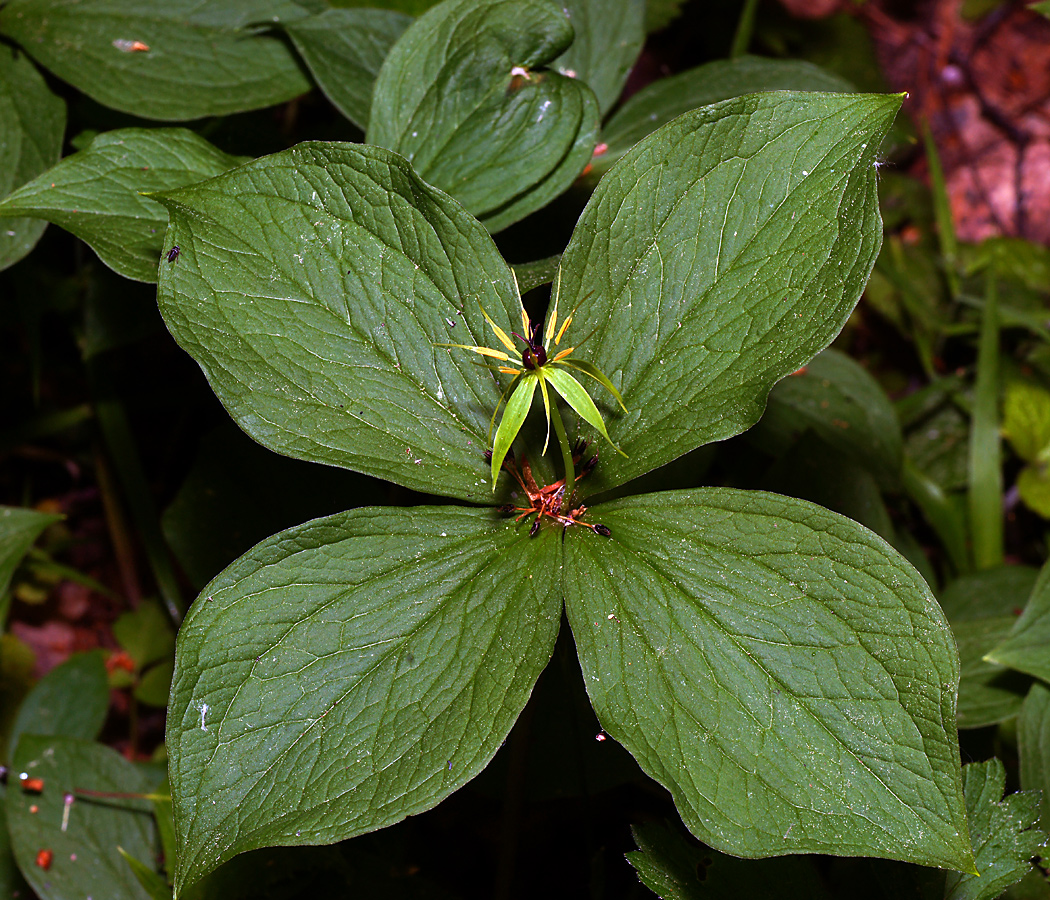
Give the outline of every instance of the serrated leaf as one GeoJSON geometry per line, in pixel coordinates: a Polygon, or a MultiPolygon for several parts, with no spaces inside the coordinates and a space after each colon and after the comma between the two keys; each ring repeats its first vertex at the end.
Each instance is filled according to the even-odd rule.
{"type": "MultiPolygon", "coordinates": [[[[49,90],[43,78],[29,60],[14,47],[0,44],[0,133],[4,136],[0,146],[0,197],[4,197],[54,164],[59,159],[66,121],[65,103],[49,90]]],[[[0,222],[0,271],[16,263],[31,251],[46,227],[45,223],[25,218],[0,222]]]]}
{"type": "Polygon", "coordinates": [[[1046,681],[1050,681],[1050,654],[1046,653],[1050,638],[1050,562],[1041,570],[1022,614],[1015,623],[1010,634],[986,655],[989,660],[1021,671],[1046,681]]]}
{"type": "Polygon", "coordinates": [[[606,152],[595,159],[594,170],[596,174],[602,173],[639,141],[679,115],[699,107],[747,94],[769,91],[847,92],[854,89],[848,81],[811,63],[795,60],[779,60],[745,55],[733,59],[710,62],[673,76],[655,81],[631,96],[610,119],[602,132],[602,140],[607,146],[606,152]]]}
{"type": "Polygon", "coordinates": [[[1050,822],[1050,689],[1042,682],[1034,682],[1031,687],[1022,706],[1017,725],[1017,744],[1020,782],[1023,790],[1041,791],[1041,823],[1045,828],[1050,822]]]}
{"type": "Polygon", "coordinates": [[[897,415],[891,401],[875,379],[858,363],[839,351],[828,349],[819,354],[801,371],[780,381],[770,393],[764,415],[754,430],[756,439],[776,454],[785,452],[806,429],[811,429],[838,452],[885,479],[894,479],[898,476],[902,460],[902,435],[897,415]]]}
{"type": "Polygon", "coordinates": [[[427,507],[412,509],[362,509],[314,521],[269,538],[215,579],[193,606],[179,633],[167,735],[175,823],[181,849],[176,878],[178,892],[238,852],[262,846],[328,843],[386,826],[429,808],[476,775],[500,747],[550,657],[560,622],[559,570],[560,532],[549,528],[533,541],[495,516],[494,511],[452,507],[427,507]]]}
{"type": "Polygon", "coordinates": [[[1003,797],[1006,779],[1003,764],[996,758],[985,762],[968,764],[962,769],[967,811],[979,874],[948,873],[944,894],[945,900],[993,900],[1031,871],[1031,861],[1046,840],[1046,834],[1034,828],[1039,818],[1039,794],[1035,792],[1019,792],[1003,797]]]}
{"type": "Polygon", "coordinates": [[[109,689],[106,670],[101,651],[97,650],[73,655],[64,662],[50,671],[34,686],[21,705],[9,738],[9,748],[14,751],[22,734],[55,735],[91,740],[97,737],[103,726],[109,708],[109,689]]]}
{"type": "Polygon", "coordinates": [[[68,157],[0,202],[0,216],[17,215],[39,217],[61,226],[89,244],[107,266],[123,276],[145,282],[155,282],[168,214],[162,204],[142,194],[176,188],[215,176],[239,164],[244,159],[228,155],[194,133],[183,128],[127,128],[100,134],[86,149],[68,157]]]}
{"type": "MultiPolygon", "coordinates": [[[[276,36],[245,26],[245,4],[239,0],[171,0],[144,4],[136,0],[12,0],[0,10],[0,33],[18,42],[36,61],[101,104],[148,119],[180,121],[239,112],[281,103],[308,91],[311,87],[290,48],[276,36]]],[[[255,21],[270,21],[289,9],[288,2],[257,2],[248,7],[255,21]]]]}
{"type": "Polygon", "coordinates": [[[64,900],[71,897],[95,897],[110,900],[150,900],[117,850],[118,845],[140,860],[154,858],[156,835],[147,800],[132,798],[90,800],[82,796],[70,805],[67,817],[63,796],[79,789],[109,792],[142,793],[150,787],[142,772],[109,747],[69,737],[25,735],[19,743],[13,762],[13,769],[44,780],[44,791],[38,794],[9,789],[6,797],[8,824],[18,866],[41,900],[64,900]],[[37,864],[37,854],[42,850],[52,851],[51,865],[46,869],[37,864]]]}
{"type": "Polygon", "coordinates": [[[693,845],[665,824],[647,823],[632,826],[631,831],[639,850],[625,854],[643,884],[665,900],[735,900],[744,896],[751,900],[784,900],[788,898],[807,898],[811,900],[831,900],[813,860],[802,855],[764,860],[741,860],[702,846],[693,845]]]}
{"type": "Polygon", "coordinates": [[[801,500],[718,488],[654,494],[603,504],[592,512],[613,531],[611,540],[566,540],[565,600],[589,694],[603,727],[632,753],[645,771],[669,789],[688,828],[709,846],[743,857],[819,852],[838,855],[873,855],[972,871],[961,789],[954,709],[959,666],[951,631],[925,583],[896,551],[855,523],[801,500]]]}
{"type": "Polygon", "coordinates": [[[738,434],[759,419],[771,385],[812,358],[836,336],[860,296],[881,244],[874,164],[879,142],[901,103],[901,96],[793,93],[749,95],[687,113],[643,140],[603,178],[577,223],[561,264],[561,305],[579,308],[567,338],[570,343],[595,331],[578,355],[595,365],[617,385],[630,412],[622,415],[604,398],[597,399],[612,439],[630,458],[609,456],[584,489],[590,494],[621,484],[704,444],[738,434]]]}
{"type": "Polygon", "coordinates": [[[381,9],[328,9],[318,15],[299,20],[286,26],[286,30],[320,88],[336,108],[361,129],[367,130],[375,79],[390,49],[412,21],[412,17],[396,11],[381,9]]]}
{"type": "Polygon", "coordinates": [[[552,3],[527,0],[446,0],[414,22],[389,52],[376,80],[367,141],[403,154],[425,181],[451,194],[495,232],[539,208],[566,189],[587,163],[596,142],[599,118],[596,100],[587,85],[542,67],[571,44],[573,32],[563,13],[552,3]]]}
{"type": "Polygon", "coordinates": [[[620,95],[645,39],[646,0],[622,0],[612,13],[607,0],[563,0],[560,4],[575,33],[574,40],[567,50],[553,62],[556,70],[569,77],[581,79],[595,92],[602,117],[614,106],[620,95]]]}
{"type": "Polygon", "coordinates": [[[263,445],[290,456],[350,468],[426,492],[491,503],[486,460],[490,419],[502,392],[497,380],[464,352],[436,347],[440,341],[485,345],[490,336],[481,307],[505,321],[520,319],[520,302],[512,273],[483,227],[450,198],[424,183],[401,157],[377,147],[314,142],[262,158],[212,180],[158,196],[172,220],[166,240],[182,248],[177,263],[160,267],[159,308],[176,340],[199,362],[217,395],[241,427],[263,445]]]}

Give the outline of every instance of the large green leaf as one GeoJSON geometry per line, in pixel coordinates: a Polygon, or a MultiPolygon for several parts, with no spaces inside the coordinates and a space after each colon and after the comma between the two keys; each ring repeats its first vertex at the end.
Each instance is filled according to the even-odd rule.
{"type": "Polygon", "coordinates": [[[150,900],[117,850],[118,846],[140,860],[152,860],[156,850],[156,835],[148,800],[125,797],[100,801],[80,796],[65,810],[64,796],[77,790],[129,793],[148,791],[150,783],[141,771],[109,747],[70,737],[25,735],[19,743],[13,762],[13,771],[44,779],[44,790],[38,794],[9,788],[6,799],[7,815],[15,857],[22,872],[42,900],[66,900],[73,897],[94,897],[109,900],[150,900]],[[40,867],[36,855],[42,850],[52,851],[50,867],[40,867]]]}
{"type": "Polygon", "coordinates": [[[101,651],[97,651],[75,654],[45,675],[32,689],[21,705],[9,738],[9,750],[14,750],[22,734],[57,735],[91,740],[97,737],[103,726],[109,708],[109,689],[106,670],[101,651]]]}
{"type": "Polygon", "coordinates": [[[329,9],[317,15],[291,23],[285,28],[318,85],[332,103],[349,119],[363,130],[367,129],[375,79],[391,47],[412,21],[412,17],[392,10],[374,9],[329,9]]]}
{"type": "Polygon", "coordinates": [[[418,19],[394,45],[376,79],[367,141],[402,153],[425,180],[454,196],[495,231],[539,208],[567,188],[584,167],[595,145],[598,125],[597,102],[587,85],[541,67],[570,45],[574,33],[563,13],[553,4],[539,0],[447,0],[418,19]]]}
{"type": "Polygon", "coordinates": [[[840,855],[874,855],[973,871],[962,798],[954,703],[960,668],[952,635],[936,601],[918,574],[882,540],[851,521],[804,501],[756,492],[703,489],[655,494],[603,504],[593,512],[613,531],[610,540],[567,540],[565,600],[589,693],[603,727],[632,753],[645,771],[669,788],[688,828],[712,847],[743,857],[816,852],[840,855]]]}
{"type": "Polygon", "coordinates": [[[583,80],[594,92],[598,100],[602,115],[606,114],[616,103],[645,39],[646,0],[622,0],[612,12],[607,0],[563,0],[560,4],[574,29],[575,38],[569,48],[555,60],[554,65],[562,74],[583,80]]]}
{"type": "Polygon", "coordinates": [[[771,385],[809,360],[837,335],[860,296],[882,241],[874,165],[880,141],[901,103],[901,96],[787,92],[746,96],[689,112],[643,140],[605,175],[580,218],[561,262],[561,307],[579,310],[565,339],[571,344],[594,332],[576,355],[598,366],[619,389],[630,413],[623,415],[607,397],[598,397],[612,440],[628,457],[608,455],[585,490],[593,492],[620,484],[704,444],[734,435],[758,421],[771,385]]]}
{"type": "Polygon", "coordinates": [[[1050,638],[1050,563],[1047,563],[1040,572],[1023,612],[1014,625],[1010,634],[987,654],[988,660],[1032,675],[1045,681],[1050,681],[1050,653],[1047,649],[1050,638]]]}
{"type": "Polygon", "coordinates": [[[780,60],[751,56],[742,56],[734,59],[711,62],[650,84],[630,97],[612,117],[602,132],[602,140],[607,146],[606,152],[594,161],[595,174],[603,172],[641,139],[685,112],[713,103],[751,93],[771,91],[847,92],[853,89],[849,82],[813,64],[796,60],[780,60]]]}
{"type": "Polygon", "coordinates": [[[158,260],[167,223],[167,212],[161,204],[141,194],[179,187],[218,175],[244,160],[224,153],[193,132],[180,128],[127,128],[98,135],[86,149],[69,156],[0,203],[0,217],[17,215],[39,217],[59,225],[89,243],[105,264],[123,276],[145,282],[156,282],[158,260]]]}
{"type": "MultiPolygon", "coordinates": [[[[65,104],[49,90],[43,78],[30,61],[13,47],[0,44],[0,135],[0,197],[5,196],[55,163],[60,155],[66,120],[65,104]]],[[[46,227],[44,223],[27,218],[0,222],[0,270],[5,269],[27,255],[39,239],[46,227]]]]}
{"type": "Polygon", "coordinates": [[[250,163],[215,179],[159,196],[172,217],[166,244],[182,247],[177,263],[162,265],[158,295],[161,312],[176,339],[201,365],[217,395],[243,429],[262,444],[287,455],[353,469],[423,491],[491,503],[486,451],[490,418],[501,394],[495,379],[469,353],[436,348],[438,341],[484,345],[491,339],[480,305],[501,318],[520,320],[520,302],[512,273],[483,227],[450,198],[422,182],[403,158],[376,146],[309,143],[250,163]]]}
{"type": "Polygon", "coordinates": [[[176,827],[181,848],[175,883],[180,890],[237,853],[260,846],[328,843],[388,825],[431,807],[475,776],[501,745],[551,655],[560,620],[560,531],[547,528],[534,541],[499,520],[494,511],[451,507],[361,509],[308,523],[267,539],[217,577],[193,606],[179,633],[167,737],[176,827]]]}
{"type": "Polygon", "coordinates": [[[14,40],[47,69],[102,104],[149,119],[180,121],[259,108],[283,102],[309,90],[310,85],[290,48],[281,39],[243,26],[250,21],[270,21],[293,6],[280,0],[245,5],[241,0],[167,0],[145,4],[137,0],[12,0],[0,9],[0,33],[14,40]]]}

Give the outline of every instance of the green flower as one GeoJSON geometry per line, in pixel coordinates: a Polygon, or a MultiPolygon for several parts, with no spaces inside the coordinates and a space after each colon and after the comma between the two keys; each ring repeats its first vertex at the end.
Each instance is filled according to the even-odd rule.
{"type": "Polygon", "coordinates": [[[502,464],[526,418],[538,385],[543,399],[547,420],[547,436],[543,450],[546,454],[553,408],[556,430],[561,431],[561,419],[556,407],[552,407],[548,386],[561,396],[579,416],[598,430],[620,454],[626,456],[611,440],[599,411],[584,388],[567,369],[572,369],[590,376],[612,393],[623,410],[627,411],[620,393],[605,375],[591,363],[571,357],[575,347],[566,347],[549,357],[548,350],[558,346],[573,318],[574,313],[568,316],[558,328],[558,285],[556,285],[553,304],[541,339],[540,323],[531,323],[523,306],[521,312],[524,336],[511,332],[526,345],[520,351],[506,332],[497,325],[482,307],[482,313],[506,351],[488,347],[457,344],[440,345],[468,350],[510,365],[493,366],[497,371],[515,376],[502,395],[490,422],[490,435],[500,409],[506,404],[493,444],[491,466],[493,490],[502,464]]]}

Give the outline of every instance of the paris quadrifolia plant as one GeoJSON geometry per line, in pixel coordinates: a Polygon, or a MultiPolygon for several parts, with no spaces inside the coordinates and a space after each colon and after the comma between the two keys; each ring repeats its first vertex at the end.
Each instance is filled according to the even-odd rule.
{"type": "Polygon", "coordinates": [[[521,307],[522,334],[511,333],[524,344],[524,349],[519,349],[504,330],[497,325],[482,307],[481,312],[506,351],[478,345],[448,344],[440,345],[468,350],[505,364],[492,367],[500,373],[515,376],[502,394],[490,422],[490,435],[500,409],[507,403],[491,449],[491,475],[494,492],[501,467],[531,408],[537,386],[540,390],[547,420],[547,429],[542,452],[546,454],[552,418],[565,467],[565,494],[570,498],[573,493],[574,465],[564,425],[556,403],[552,404],[548,384],[586,422],[594,428],[619,452],[609,436],[601,414],[583,387],[565,368],[572,368],[594,379],[614,396],[623,411],[628,412],[619,391],[598,368],[586,361],[571,357],[576,347],[566,347],[549,356],[547,348],[559,345],[573,319],[575,310],[558,326],[558,303],[560,284],[560,271],[556,279],[547,324],[541,335],[541,323],[532,323],[525,308],[521,307]]]}
{"type": "MultiPolygon", "coordinates": [[[[87,240],[118,273],[157,283],[160,314],[238,426],[264,446],[286,456],[350,470],[452,502],[357,508],[305,522],[266,539],[214,576],[188,612],[178,634],[166,734],[174,828],[174,889],[178,896],[239,853],[263,846],[331,843],[376,830],[433,807],[481,773],[508,736],[567,622],[590,701],[605,733],[671,794],[686,827],[709,846],[744,858],[811,853],[882,857],[973,873],[956,726],[959,656],[945,617],[924,581],[902,556],[864,526],[801,499],[719,486],[660,491],[660,468],[700,447],[741,434],[761,418],[771,387],[831,344],[859,300],[882,243],[874,163],[903,97],[861,93],[819,68],[744,57],[695,70],[683,89],[646,88],[610,114],[642,42],[644,5],[580,44],[562,6],[543,0],[444,0],[416,19],[378,9],[273,14],[291,42],[237,32],[238,66],[290,59],[272,80],[287,92],[273,100],[263,79],[244,89],[259,107],[305,91],[304,68],[366,136],[365,143],[308,142],[252,161],[228,156],[186,128],[134,128],[103,134],[0,203],[0,216],[52,218],[87,240]],[[558,208],[580,199],[570,237],[553,265],[510,265],[535,212],[576,184],[558,208]],[[331,34],[366,35],[378,58],[331,72],[331,34]],[[554,284],[545,326],[529,321],[519,289],[554,284]],[[561,454],[561,474],[545,455],[552,423],[561,454]],[[648,472],[646,494],[631,485],[648,472]]],[[[56,15],[28,30],[34,4],[19,0],[0,9],[0,32],[41,56],[85,42],[36,34],[68,24],[56,15]]],[[[236,91],[158,93],[153,75],[146,108],[174,120],[224,114],[236,91]]],[[[168,65],[169,55],[116,50],[114,73],[137,90],[136,67],[168,65]]],[[[140,41],[161,48],[164,28],[183,28],[179,11],[140,41]]],[[[217,12],[201,52],[226,47],[217,12]]]]}

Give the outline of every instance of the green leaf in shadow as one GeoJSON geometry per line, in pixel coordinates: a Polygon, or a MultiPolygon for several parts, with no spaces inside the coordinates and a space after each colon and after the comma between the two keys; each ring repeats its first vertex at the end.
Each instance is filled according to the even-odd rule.
{"type": "Polygon", "coordinates": [[[51,72],[104,105],[148,119],[181,121],[250,110],[285,102],[309,90],[311,86],[290,48],[283,40],[246,26],[252,22],[273,22],[275,16],[294,13],[296,6],[283,0],[246,3],[241,0],[171,0],[144,4],[136,0],[13,0],[0,8],[0,33],[18,42],[27,53],[51,72]]]}
{"type": "Polygon", "coordinates": [[[452,195],[495,232],[541,207],[567,188],[587,163],[597,139],[598,106],[591,90],[581,82],[541,67],[570,45],[574,33],[563,13],[553,4],[530,0],[447,0],[418,19],[393,46],[376,79],[368,135],[369,143],[392,149],[406,157],[425,180],[452,195]]]}
{"type": "MultiPolygon", "coordinates": [[[[0,44],[0,135],[0,197],[4,197],[57,162],[60,156],[66,121],[65,103],[50,91],[43,78],[30,61],[14,47],[0,44]]],[[[29,218],[0,221],[0,271],[7,268],[31,252],[47,224],[29,218]]]]}
{"type": "Polygon", "coordinates": [[[390,49],[412,21],[412,17],[395,10],[370,9],[328,9],[317,15],[289,23],[285,28],[320,88],[336,108],[361,129],[367,130],[375,79],[390,49]]]}

